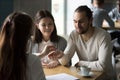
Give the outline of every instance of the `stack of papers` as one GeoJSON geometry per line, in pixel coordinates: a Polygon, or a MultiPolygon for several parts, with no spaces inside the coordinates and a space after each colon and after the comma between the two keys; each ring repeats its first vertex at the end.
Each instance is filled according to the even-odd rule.
{"type": "Polygon", "coordinates": [[[61,73],[59,74],[48,76],[46,76],[46,79],[49,80],[81,80],[71,75],[65,73],[61,73]]]}

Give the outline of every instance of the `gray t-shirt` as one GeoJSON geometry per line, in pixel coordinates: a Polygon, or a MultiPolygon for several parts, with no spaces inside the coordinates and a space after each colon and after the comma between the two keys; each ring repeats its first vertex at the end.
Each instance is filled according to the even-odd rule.
{"type": "Polygon", "coordinates": [[[96,27],[102,27],[103,22],[104,20],[108,23],[109,27],[114,27],[114,22],[113,21],[108,14],[106,10],[99,8],[95,7],[94,9],[93,7],[93,26],[96,27]]]}
{"type": "Polygon", "coordinates": [[[28,59],[27,64],[27,71],[26,72],[27,80],[47,80],[45,79],[45,75],[43,71],[43,70],[39,57],[36,56],[32,54],[28,54],[28,58],[27,61],[28,59]]]}

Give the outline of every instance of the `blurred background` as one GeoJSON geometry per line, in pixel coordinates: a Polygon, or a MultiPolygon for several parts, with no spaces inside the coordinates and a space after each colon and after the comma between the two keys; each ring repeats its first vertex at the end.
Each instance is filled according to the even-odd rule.
{"type": "MultiPolygon", "coordinates": [[[[14,11],[23,11],[29,13],[32,17],[33,18],[37,11],[42,9],[46,9],[52,12],[53,15],[55,19],[56,27],[57,25],[57,30],[59,35],[68,36],[71,31],[72,30],[74,29],[72,19],[74,10],[79,6],[82,5],[88,5],[86,6],[91,7],[91,0],[0,0],[0,27],[3,21],[9,13],[13,12],[14,11]]],[[[105,0],[105,3],[104,8],[109,12],[115,5],[116,0],[105,0]]]]}

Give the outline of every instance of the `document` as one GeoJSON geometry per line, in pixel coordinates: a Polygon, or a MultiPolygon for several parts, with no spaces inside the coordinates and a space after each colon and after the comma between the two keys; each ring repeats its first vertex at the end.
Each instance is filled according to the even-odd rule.
{"type": "Polygon", "coordinates": [[[81,80],[71,75],[65,73],[61,73],[59,74],[48,76],[46,76],[46,79],[49,80],[81,80]]]}

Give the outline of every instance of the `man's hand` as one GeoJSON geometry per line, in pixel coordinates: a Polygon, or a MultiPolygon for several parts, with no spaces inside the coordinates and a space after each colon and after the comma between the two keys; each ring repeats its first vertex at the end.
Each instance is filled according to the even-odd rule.
{"type": "Polygon", "coordinates": [[[51,51],[48,55],[49,58],[53,60],[57,60],[63,56],[64,55],[62,51],[61,51],[55,50],[57,51],[51,51]]]}
{"type": "Polygon", "coordinates": [[[78,61],[74,66],[77,68],[81,66],[80,65],[78,61]]]}

